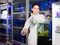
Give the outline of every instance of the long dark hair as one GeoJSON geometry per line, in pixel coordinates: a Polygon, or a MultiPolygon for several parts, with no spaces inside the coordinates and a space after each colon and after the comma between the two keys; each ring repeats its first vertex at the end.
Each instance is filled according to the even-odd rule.
{"type": "Polygon", "coordinates": [[[33,3],[32,5],[32,9],[35,5],[39,6],[40,9],[40,7],[39,3],[33,3]]]}
{"type": "MultiPolygon", "coordinates": [[[[38,2],[32,4],[32,8],[36,5],[39,7],[40,10],[40,6],[38,2]]],[[[32,10],[30,11],[33,12],[32,10]]]]}

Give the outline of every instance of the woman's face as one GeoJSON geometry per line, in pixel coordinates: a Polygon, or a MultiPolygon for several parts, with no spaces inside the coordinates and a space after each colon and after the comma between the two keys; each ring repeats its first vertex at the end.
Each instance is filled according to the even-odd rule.
{"type": "Polygon", "coordinates": [[[34,7],[32,9],[33,14],[35,14],[35,15],[39,14],[39,10],[40,12],[39,7],[38,5],[34,5],[34,7]]]}

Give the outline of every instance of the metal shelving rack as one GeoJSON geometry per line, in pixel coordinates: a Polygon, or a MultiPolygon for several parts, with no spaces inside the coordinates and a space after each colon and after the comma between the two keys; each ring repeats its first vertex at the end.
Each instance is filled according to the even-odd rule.
{"type": "MultiPolygon", "coordinates": [[[[7,3],[6,4],[2,4],[0,5],[0,20],[5,20],[6,21],[6,23],[0,23],[0,28],[6,29],[6,32],[5,33],[0,32],[0,35],[6,36],[6,41],[4,42],[3,41],[1,43],[4,43],[4,45],[13,45],[14,41],[17,41],[13,39],[14,37],[13,37],[14,34],[13,34],[15,31],[14,31],[14,28],[19,29],[20,31],[22,30],[23,27],[21,27],[19,26],[18,28],[17,26],[13,26],[13,19],[15,19],[14,17],[14,14],[17,14],[17,15],[19,14],[19,15],[21,16],[21,15],[25,15],[25,18],[24,19],[20,19],[18,17],[16,19],[19,19],[19,20],[25,20],[26,21],[27,18],[29,17],[29,0],[25,0],[25,8],[26,10],[24,12],[15,12],[13,11],[13,4],[15,3],[13,1],[9,2],[7,1],[7,3]],[[1,18],[2,15],[2,11],[6,10],[7,11],[7,18],[6,19],[1,18]],[[8,29],[9,25],[11,26],[11,28],[9,32],[9,28],[8,29]],[[10,7],[10,9],[8,7],[10,7]],[[11,18],[9,19],[9,18],[11,18]],[[10,4],[10,5],[9,4],[10,4]],[[10,7],[11,6],[11,7],[10,7]],[[21,14],[21,15],[20,15],[21,14]],[[21,30],[20,30],[21,29],[21,30]]],[[[20,42],[21,43],[21,45],[24,43],[20,42]]],[[[27,43],[23,45],[27,45],[27,43]]],[[[26,39],[27,39],[27,36],[26,36],[26,39]]],[[[18,40],[17,42],[19,42],[18,40]]],[[[27,42],[27,40],[26,41],[27,42]]],[[[16,15],[15,15],[16,16],[16,15]]],[[[16,30],[17,31],[17,30],[16,30]]]]}
{"type": "MultiPolygon", "coordinates": [[[[24,3],[15,3],[13,2],[13,4],[12,5],[15,5],[15,4],[24,4],[24,10],[20,12],[19,11],[16,11],[14,12],[14,9],[12,9],[12,11],[13,13],[12,14],[13,15],[13,22],[15,18],[16,20],[23,20],[26,21],[28,19],[29,16],[29,0],[24,0],[24,3]]],[[[13,29],[13,33],[21,34],[21,31],[23,29],[23,26],[20,26],[21,24],[19,24],[19,26],[14,26],[14,23],[13,23],[13,28],[12,29],[13,29]],[[16,30],[17,29],[17,30],[16,30]]],[[[25,43],[24,43],[24,40],[21,40],[21,42],[17,40],[14,39],[14,37],[13,37],[13,40],[14,40],[13,43],[14,41],[20,42],[20,45],[23,45],[24,44],[24,45],[29,45],[27,44],[27,36],[25,38],[26,38],[25,43]]],[[[14,0],[13,0],[14,1],[14,0]]],[[[14,7],[13,7],[14,8],[14,7]]],[[[14,34],[13,34],[14,35],[14,34]]],[[[18,39],[18,38],[17,38],[18,39]]]]}
{"type": "Polygon", "coordinates": [[[4,43],[4,45],[12,45],[12,39],[14,38],[12,37],[13,35],[12,35],[13,33],[12,33],[12,19],[11,16],[12,16],[10,12],[11,12],[11,9],[12,7],[10,7],[11,6],[11,3],[2,4],[0,5],[0,20],[2,20],[2,21],[5,20],[6,22],[5,23],[0,23],[1,25],[0,25],[0,30],[2,30],[3,29],[3,33],[2,32],[0,32],[0,35],[2,35],[2,37],[0,37],[0,38],[4,38],[4,39],[1,39],[0,41],[1,41],[1,43],[4,43]],[[3,11],[7,11],[5,14],[2,14],[3,13],[3,11]],[[6,15],[6,18],[3,17],[4,15],[6,15]],[[3,40],[2,42],[1,40],[3,40]],[[3,18],[2,17],[3,17],[3,18]],[[10,29],[9,29],[10,28],[10,29]],[[5,32],[4,31],[5,31],[5,32]],[[5,38],[4,38],[5,37],[5,38]],[[5,40],[5,41],[4,41],[5,40]]]}

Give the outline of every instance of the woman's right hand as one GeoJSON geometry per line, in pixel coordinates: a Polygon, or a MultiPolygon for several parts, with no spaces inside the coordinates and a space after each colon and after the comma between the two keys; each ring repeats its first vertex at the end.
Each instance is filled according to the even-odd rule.
{"type": "Polygon", "coordinates": [[[26,28],[22,30],[21,33],[23,35],[29,34],[28,33],[28,28],[27,30],[26,28]]]}

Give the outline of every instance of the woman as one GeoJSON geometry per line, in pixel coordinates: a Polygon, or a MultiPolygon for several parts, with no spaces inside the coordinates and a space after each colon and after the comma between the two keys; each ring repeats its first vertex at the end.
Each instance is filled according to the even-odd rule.
{"type": "Polygon", "coordinates": [[[38,27],[40,23],[45,23],[46,21],[45,16],[41,14],[39,14],[40,10],[38,9],[40,9],[39,4],[35,3],[32,5],[32,12],[30,17],[26,22],[24,27],[21,33],[22,35],[26,35],[28,32],[29,29],[30,31],[28,38],[28,45],[37,45],[37,33],[38,27]]]}

